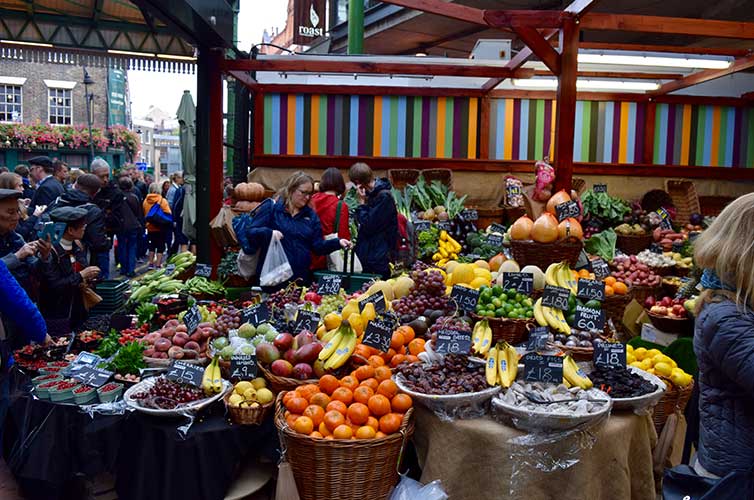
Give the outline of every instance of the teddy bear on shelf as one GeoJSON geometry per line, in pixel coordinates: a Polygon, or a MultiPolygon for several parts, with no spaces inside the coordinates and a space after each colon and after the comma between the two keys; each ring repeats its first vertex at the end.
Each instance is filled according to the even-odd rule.
{"type": "Polygon", "coordinates": [[[534,191],[532,197],[536,200],[542,202],[547,202],[552,195],[553,185],[555,178],[555,172],[553,168],[549,163],[549,158],[545,156],[544,160],[540,160],[535,163],[536,179],[534,191]]]}

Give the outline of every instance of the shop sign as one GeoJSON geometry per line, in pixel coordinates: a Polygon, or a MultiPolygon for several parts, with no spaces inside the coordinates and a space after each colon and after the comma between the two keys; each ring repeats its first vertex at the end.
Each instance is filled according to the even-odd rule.
{"type": "Polygon", "coordinates": [[[299,45],[311,45],[313,39],[324,36],[325,32],[325,4],[324,0],[294,0],[294,13],[293,17],[294,25],[293,43],[299,45]]]}

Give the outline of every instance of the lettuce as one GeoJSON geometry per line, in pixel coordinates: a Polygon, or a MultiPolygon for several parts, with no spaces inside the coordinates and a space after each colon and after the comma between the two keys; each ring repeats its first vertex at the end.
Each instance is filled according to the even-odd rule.
{"type": "Polygon", "coordinates": [[[584,249],[591,254],[598,255],[606,261],[609,262],[613,260],[615,253],[615,247],[617,239],[617,235],[612,228],[611,228],[594,235],[584,242],[584,249]]]}

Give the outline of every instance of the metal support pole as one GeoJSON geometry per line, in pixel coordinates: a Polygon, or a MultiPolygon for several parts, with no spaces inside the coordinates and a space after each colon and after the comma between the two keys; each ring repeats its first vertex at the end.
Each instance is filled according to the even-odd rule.
{"type": "Polygon", "coordinates": [[[87,71],[85,66],[83,67],[84,79],[83,81],[85,89],[86,111],[89,136],[90,156],[89,163],[91,169],[91,164],[95,157],[95,153],[93,140],[92,123],[92,115],[91,110],[93,95],[89,93],[88,89],[89,85],[94,83],[87,71]]]}
{"type": "Polygon", "coordinates": [[[348,41],[347,54],[362,54],[364,42],[364,0],[350,0],[348,4],[348,41]]]}

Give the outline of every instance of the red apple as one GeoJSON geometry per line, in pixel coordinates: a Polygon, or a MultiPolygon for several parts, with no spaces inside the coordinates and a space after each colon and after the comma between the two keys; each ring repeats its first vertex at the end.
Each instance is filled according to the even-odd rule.
{"type": "Polygon", "coordinates": [[[293,370],[293,374],[294,378],[301,380],[305,380],[311,377],[313,372],[312,368],[309,364],[303,363],[299,363],[294,366],[293,370]]]}
{"type": "Polygon", "coordinates": [[[275,338],[273,342],[274,346],[281,352],[289,350],[292,346],[294,341],[294,337],[289,333],[279,333],[275,338]]]}

